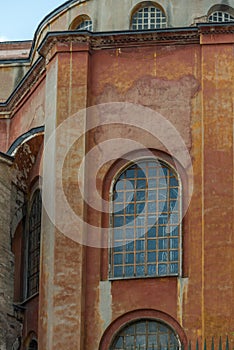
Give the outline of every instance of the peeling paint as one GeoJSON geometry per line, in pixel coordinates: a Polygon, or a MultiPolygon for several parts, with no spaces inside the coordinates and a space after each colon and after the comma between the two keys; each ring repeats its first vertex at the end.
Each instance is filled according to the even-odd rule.
{"type": "Polygon", "coordinates": [[[111,282],[107,281],[100,281],[99,286],[100,299],[99,308],[100,316],[103,321],[103,332],[111,322],[112,318],[112,301],[111,286],[111,282]]]}

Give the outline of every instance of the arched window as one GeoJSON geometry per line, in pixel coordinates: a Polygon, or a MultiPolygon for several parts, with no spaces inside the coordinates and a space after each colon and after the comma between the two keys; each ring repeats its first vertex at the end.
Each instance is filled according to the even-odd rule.
{"type": "Polygon", "coordinates": [[[38,344],[36,340],[34,339],[33,338],[30,342],[28,349],[29,350],[37,350],[38,348],[38,344]]]}
{"type": "Polygon", "coordinates": [[[234,20],[234,18],[230,13],[221,11],[216,11],[212,13],[211,13],[208,18],[208,21],[211,22],[233,22],[234,20]]]}
{"type": "Polygon", "coordinates": [[[144,6],[144,2],[143,4],[140,9],[139,9],[135,12],[133,14],[131,22],[131,29],[134,30],[138,30],[157,29],[164,28],[167,26],[167,22],[165,14],[160,8],[152,5],[150,6],[144,6]]]}
{"type": "Polygon", "coordinates": [[[167,350],[176,350],[180,349],[180,345],[177,337],[174,331],[170,327],[165,324],[158,321],[150,320],[139,320],[133,323],[129,324],[120,331],[115,338],[109,350],[127,349],[156,350],[156,349],[167,350]]]}
{"type": "Polygon", "coordinates": [[[82,16],[79,16],[73,20],[69,28],[71,29],[69,30],[86,30],[91,31],[93,30],[93,26],[92,21],[89,16],[85,15],[80,15],[82,16]]]}
{"type": "Polygon", "coordinates": [[[180,204],[181,200],[179,180],[175,170],[162,161],[149,159],[136,162],[123,171],[114,183],[112,203],[113,207],[111,220],[112,224],[110,264],[110,278],[137,278],[158,276],[177,275],[180,273],[180,247],[181,243],[180,234],[180,204]]]}
{"type": "Polygon", "coordinates": [[[39,277],[40,255],[40,244],[41,222],[41,216],[42,204],[40,190],[36,190],[33,197],[32,204],[29,217],[28,236],[28,259],[27,280],[28,290],[28,298],[39,291],[39,277]]]}

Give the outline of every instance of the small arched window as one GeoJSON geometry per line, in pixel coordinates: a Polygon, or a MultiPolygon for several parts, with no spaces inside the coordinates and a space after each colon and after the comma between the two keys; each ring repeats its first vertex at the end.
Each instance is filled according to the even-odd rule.
{"type": "Polygon", "coordinates": [[[40,191],[39,189],[35,191],[33,198],[32,204],[29,216],[28,229],[28,258],[27,281],[27,285],[28,297],[32,296],[39,291],[39,277],[40,255],[40,245],[41,223],[41,219],[42,203],[40,191]]]}
{"type": "Polygon", "coordinates": [[[136,162],[125,169],[116,180],[113,187],[112,210],[111,222],[112,221],[110,274],[110,278],[135,278],[177,275],[180,273],[180,247],[181,243],[180,232],[180,212],[181,200],[179,179],[174,169],[164,162],[149,159],[136,162]]]}
{"type": "Polygon", "coordinates": [[[144,6],[144,2],[143,4],[140,9],[139,9],[135,12],[133,14],[131,21],[131,29],[134,30],[138,30],[157,29],[164,28],[167,26],[167,22],[165,14],[163,10],[158,7],[152,5],[150,6],[144,6]]]}
{"type": "Polygon", "coordinates": [[[91,31],[93,30],[93,26],[92,21],[89,16],[85,15],[81,15],[74,19],[71,24],[70,27],[71,30],[86,30],[91,31]]]}
{"type": "Polygon", "coordinates": [[[33,338],[30,342],[28,349],[29,350],[37,350],[38,348],[38,344],[36,340],[34,339],[33,338]]]}
{"type": "Polygon", "coordinates": [[[233,22],[234,20],[234,15],[233,17],[230,13],[222,11],[214,11],[216,12],[211,13],[208,18],[208,21],[211,22],[233,22]]]}
{"type": "Polygon", "coordinates": [[[177,337],[174,331],[170,327],[163,323],[158,321],[150,320],[146,320],[142,319],[129,324],[122,329],[117,335],[114,340],[109,350],[132,349],[147,349],[151,350],[155,349],[170,350],[175,350],[180,349],[180,345],[177,337]]]}

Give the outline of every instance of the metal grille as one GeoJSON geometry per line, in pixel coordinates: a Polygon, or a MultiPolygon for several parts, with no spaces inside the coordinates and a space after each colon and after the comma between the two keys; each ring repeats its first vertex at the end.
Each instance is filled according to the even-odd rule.
{"type": "Polygon", "coordinates": [[[177,338],[174,332],[169,327],[162,323],[151,320],[142,320],[131,324],[126,327],[118,334],[111,347],[110,350],[172,350],[176,350],[180,348],[177,338]]]}
{"type": "Polygon", "coordinates": [[[229,14],[230,13],[219,11],[215,11],[217,12],[214,12],[209,16],[208,21],[211,22],[232,22],[234,21],[234,17],[229,14]]]}
{"type": "Polygon", "coordinates": [[[38,345],[36,340],[33,339],[33,341],[32,339],[29,345],[28,350],[37,350],[38,349],[38,345]]]}
{"type": "Polygon", "coordinates": [[[92,31],[92,21],[90,20],[85,20],[83,21],[78,25],[76,29],[79,30],[87,30],[92,31]]]}
{"type": "Polygon", "coordinates": [[[131,29],[134,30],[144,30],[151,29],[164,28],[167,26],[166,17],[164,13],[159,9],[153,6],[149,7],[146,7],[142,8],[135,13],[132,18],[131,29]]]}
{"type": "Polygon", "coordinates": [[[28,297],[38,292],[39,290],[39,274],[40,252],[40,243],[41,221],[41,214],[42,206],[41,199],[40,190],[37,190],[34,195],[33,201],[29,218],[29,225],[28,248],[28,297]]]}
{"type": "Polygon", "coordinates": [[[146,160],[133,165],[126,169],[119,177],[115,183],[113,191],[113,201],[111,255],[111,265],[110,278],[122,278],[173,275],[178,275],[180,267],[180,202],[179,183],[175,171],[169,168],[167,164],[158,161],[146,160]]]}

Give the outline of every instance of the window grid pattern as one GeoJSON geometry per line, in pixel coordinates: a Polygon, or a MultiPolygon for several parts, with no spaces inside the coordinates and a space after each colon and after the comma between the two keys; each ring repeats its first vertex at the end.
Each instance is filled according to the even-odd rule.
{"type": "Polygon", "coordinates": [[[125,170],[116,181],[114,188],[112,223],[112,238],[111,265],[110,278],[125,278],[172,275],[178,275],[180,266],[180,256],[179,252],[180,242],[180,228],[179,183],[174,171],[173,171],[164,163],[153,161],[144,161],[134,165],[125,170]]]}
{"type": "Polygon", "coordinates": [[[83,21],[78,25],[76,29],[79,30],[87,30],[92,31],[92,21],[90,20],[85,20],[83,21]]]}
{"type": "Polygon", "coordinates": [[[40,243],[41,221],[41,214],[42,206],[41,199],[40,190],[36,190],[33,201],[29,219],[28,254],[28,297],[38,292],[39,290],[39,276],[40,254],[40,243]]]}
{"type": "Polygon", "coordinates": [[[179,344],[175,334],[172,329],[162,323],[151,320],[141,320],[129,325],[122,330],[117,337],[114,342],[110,349],[111,350],[149,350],[154,350],[158,349],[163,350],[179,350],[179,344]]]}
{"type": "Polygon", "coordinates": [[[229,14],[230,13],[219,11],[215,11],[217,12],[214,12],[209,16],[208,21],[211,22],[230,22],[234,21],[234,17],[229,14]]]}
{"type": "Polygon", "coordinates": [[[155,29],[164,28],[167,26],[166,17],[164,13],[159,9],[153,6],[149,7],[144,7],[139,10],[134,14],[132,18],[131,29],[134,30],[140,30],[155,29]]]}

